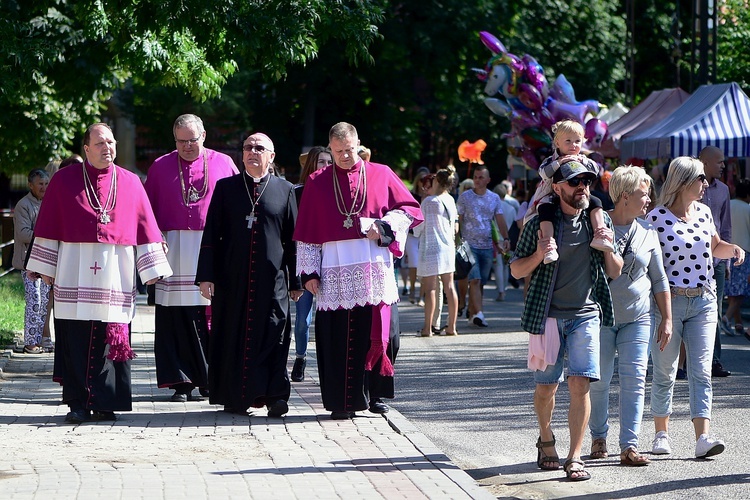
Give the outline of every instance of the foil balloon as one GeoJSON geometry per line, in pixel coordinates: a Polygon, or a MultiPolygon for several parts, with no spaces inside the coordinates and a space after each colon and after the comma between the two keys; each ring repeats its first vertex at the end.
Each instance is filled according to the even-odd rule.
{"type": "Polygon", "coordinates": [[[555,121],[559,121],[568,119],[577,121],[583,125],[587,113],[596,114],[599,110],[599,106],[596,101],[590,100],[575,104],[565,103],[551,97],[546,101],[546,107],[552,115],[555,121]]]}
{"type": "Polygon", "coordinates": [[[520,133],[525,145],[533,150],[538,150],[538,149],[551,146],[552,140],[548,133],[538,127],[531,127],[524,130],[520,133]]]}
{"type": "Polygon", "coordinates": [[[518,97],[522,104],[527,108],[531,110],[539,110],[544,105],[544,100],[540,91],[532,85],[528,83],[522,83],[518,85],[518,92],[517,90],[518,97]]]}
{"type": "Polygon", "coordinates": [[[588,149],[599,149],[608,135],[608,127],[607,123],[597,118],[591,118],[586,122],[585,129],[585,136],[586,140],[585,147],[588,149]]]}
{"type": "Polygon", "coordinates": [[[501,54],[506,52],[504,45],[495,36],[488,32],[482,31],[480,34],[480,40],[492,53],[497,54],[501,54]]]}
{"type": "Polygon", "coordinates": [[[542,95],[545,100],[548,95],[549,89],[547,80],[542,67],[532,56],[525,54],[522,59],[524,66],[524,79],[536,88],[542,95]]]}
{"type": "Polygon", "coordinates": [[[552,86],[549,91],[549,96],[561,102],[571,104],[578,104],[575,98],[575,93],[572,86],[564,75],[565,74],[559,74],[556,78],[552,86]]]}
{"type": "Polygon", "coordinates": [[[485,105],[495,114],[501,116],[508,117],[512,111],[511,106],[505,101],[501,100],[497,98],[485,98],[484,101],[485,105]]]}
{"type": "Polygon", "coordinates": [[[466,161],[483,165],[484,163],[481,158],[481,154],[485,149],[487,145],[485,141],[480,139],[471,144],[468,140],[463,141],[458,148],[459,161],[466,161]]]}

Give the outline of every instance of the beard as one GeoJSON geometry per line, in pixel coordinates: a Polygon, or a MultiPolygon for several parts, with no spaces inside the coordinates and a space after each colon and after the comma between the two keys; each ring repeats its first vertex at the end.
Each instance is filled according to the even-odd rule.
{"type": "Polygon", "coordinates": [[[579,199],[576,200],[575,191],[571,194],[567,193],[566,191],[562,190],[560,196],[562,201],[575,209],[580,210],[584,210],[588,208],[590,200],[589,199],[589,195],[584,192],[583,196],[579,199]]]}

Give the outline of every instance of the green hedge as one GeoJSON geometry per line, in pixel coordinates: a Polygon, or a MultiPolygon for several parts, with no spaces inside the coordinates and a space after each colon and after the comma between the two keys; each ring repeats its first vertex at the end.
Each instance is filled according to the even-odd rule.
{"type": "Polygon", "coordinates": [[[0,346],[13,344],[18,332],[22,332],[24,327],[24,311],[25,307],[24,286],[20,272],[14,271],[0,279],[0,346]]]}

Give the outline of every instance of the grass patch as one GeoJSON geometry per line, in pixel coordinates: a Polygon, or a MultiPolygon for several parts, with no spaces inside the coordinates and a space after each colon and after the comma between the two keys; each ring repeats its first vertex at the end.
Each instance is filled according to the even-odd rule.
{"type": "Polygon", "coordinates": [[[1,278],[0,279],[0,346],[13,344],[18,332],[23,332],[24,324],[25,294],[23,280],[20,272],[13,272],[1,278]]]}

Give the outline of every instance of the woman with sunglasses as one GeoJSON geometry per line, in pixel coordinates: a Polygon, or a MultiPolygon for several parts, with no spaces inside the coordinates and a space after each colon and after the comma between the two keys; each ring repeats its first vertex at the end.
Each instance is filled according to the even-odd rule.
{"type": "MultiPolygon", "coordinates": [[[[305,290],[295,305],[296,309],[295,322],[295,360],[291,374],[291,379],[294,383],[303,381],[305,376],[307,346],[309,341],[309,330],[313,313],[313,294],[305,290]]],[[[294,186],[298,209],[300,204],[305,183],[311,174],[321,169],[333,165],[331,152],[328,148],[321,146],[314,146],[308,152],[305,157],[298,184],[294,186]]]]}
{"type": "MultiPolygon", "coordinates": [[[[653,379],[651,397],[651,410],[654,417],[656,434],[651,452],[655,454],[670,454],[671,450],[668,428],[681,341],[686,347],[690,410],[696,438],[695,458],[705,458],[724,452],[724,442],[709,436],[712,400],[711,367],[717,319],[717,302],[713,268],[713,258],[726,259],[735,258],[737,266],[744,261],[745,253],[740,247],[721,240],[716,230],[710,209],[699,201],[708,185],[701,160],[688,157],[678,157],[671,161],[657,207],[646,216],[657,230],[662,250],[664,264],[671,291],[672,319],[674,339],[665,346],[660,346],[656,337],[652,337],[653,379]]],[[[656,321],[662,320],[658,314],[656,321]]]]}
{"type": "Polygon", "coordinates": [[[659,349],[663,349],[670,340],[672,332],[670,291],[662,260],[662,253],[654,226],[639,218],[645,215],[651,200],[649,196],[651,179],[641,167],[623,166],[616,168],[610,180],[609,191],[614,203],[614,209],[608,212],[615,228],[615,245],[624,262],[621,275],[609,283],[616,323],[611,327],[602,327],[600,333],[600,380],[590,384],[591,413],[589,423],[592,439],[591,460],[608,457],[606,441],[608,429],[610,383],[614,372],[616,351],[619,377],[620,463],[627,466],[643,466],[649,464],[649,459],[638,452],[638,440],[643,412],[649,347],[652,328],[652,293],[662,318],[657,327],[656,339],[659,349]]]}

